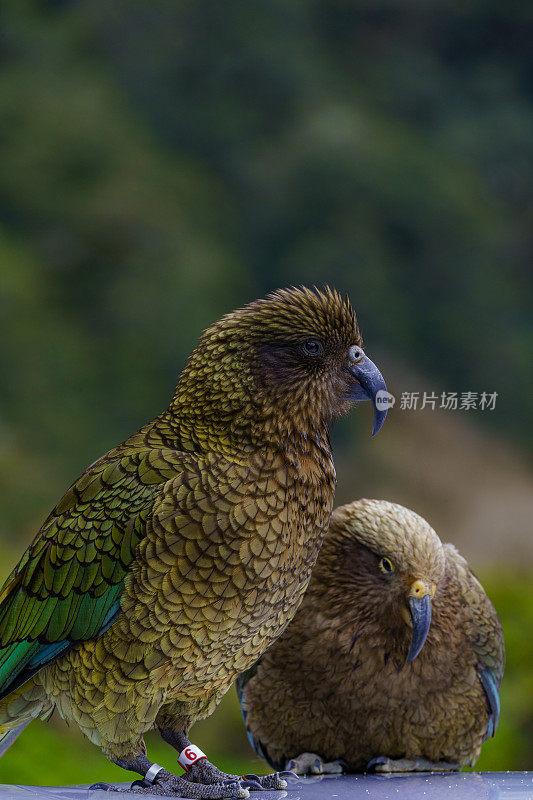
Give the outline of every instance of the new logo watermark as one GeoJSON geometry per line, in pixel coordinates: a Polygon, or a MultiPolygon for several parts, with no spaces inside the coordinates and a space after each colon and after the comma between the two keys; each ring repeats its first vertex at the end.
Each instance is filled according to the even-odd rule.
{"type": "Polygon", "coordinates": [[[381,411],[385,411],[393,407],[396,401],[395,396],[387,391],[383,390],[379,390],[376,394],[375,399],[375,404],[377,409],[381,411]]]}
{"type": "MultiPolygon", "coordinates": [[[[448,411],[494,411],[498,394],[497,392],[478,392],[468,391],[460,393],[456,392],[423,392],[417,391],[415,392],[402,392],[400,398],[399,409],[412,411],[421,410],[428,408],[432,410],[440,409],[448,411]]],[[[393,407],[396,402],[396,397],[387,391],[379,390],[376,395],[375,400],[376,408],[382,412],[393,407]]]]}

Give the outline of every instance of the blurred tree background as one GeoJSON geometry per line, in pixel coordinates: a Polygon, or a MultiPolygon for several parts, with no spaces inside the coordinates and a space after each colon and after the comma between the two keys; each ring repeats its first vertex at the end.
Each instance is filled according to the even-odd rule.
{"type": "MultiPolygon", "coordinates": [[[[380,364],[393,392],[498,392],[494,411],[401,410],[399,400],[379,438],[369,441],[370,411],[362,407],[335,429],[340,502],[365,494],[399,501],[426,515],[443,539],[455,542],[481,574],[502,617],[507,639],[508,665],[502,692],[502,722],[496,739],[487,743],[478,766],[487,769],[533,768],[532,567],[533,472],[531,466],[533,392],[531,302],[533,127],[533,6],[528,2],[384,0],[232,0],[226,4],[213,0],[5,0],[0,11],[0,305],[1,345],[0,448],[2,577],[7,573],[60,495],[84,467],[165,407],[184,361],[204,327],[225,312],[282,285],[329,283],[352,296],[370,355],[380,364]]],[[[0,764],[0,780],[18,782],[90,781],[124,777],[75,732],[59,724],[33,724],[0,764]],[[62,757],[49,763],[51,748],[62,757]]],[[[194,739],[234,770],[262,766],[250,756],[232,693],[209,721],[196,728],[194,739]]],[[[154,743],[155,758],[168,764],[170,753],[154,743]]]]}

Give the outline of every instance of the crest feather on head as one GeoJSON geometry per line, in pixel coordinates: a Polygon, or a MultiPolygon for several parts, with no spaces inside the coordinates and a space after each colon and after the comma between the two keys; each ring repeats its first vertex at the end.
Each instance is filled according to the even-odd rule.
{"type": "Polygon", "coordinates": [[[265,297],[227,314],[205,331],[202,338],[215,336],[240,329],[251,335],[281,337],[297,333],[301,335],[316,334],[349,344],[362,344],[354,310],[348,298],[344,297],[335,289],[326,285],[322,291],[317,288],[297,287],[276,290],[265,297]]]}

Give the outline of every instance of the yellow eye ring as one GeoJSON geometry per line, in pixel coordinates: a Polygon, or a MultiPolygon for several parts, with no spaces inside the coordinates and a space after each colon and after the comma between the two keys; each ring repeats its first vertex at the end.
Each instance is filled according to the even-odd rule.
{"type": "Polygon", "coordinates": [[[394,567],[392,562],[388,557],[383,557],[379,563],[379,567],[383,573],[388,574],[392,573],[394,571],[394,567]]]}

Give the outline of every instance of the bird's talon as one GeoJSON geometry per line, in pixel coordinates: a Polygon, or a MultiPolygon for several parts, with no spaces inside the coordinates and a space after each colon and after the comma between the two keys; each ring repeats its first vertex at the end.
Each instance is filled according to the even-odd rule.
{"type": "Polygon", "coordinates": [[[294,769],[297,766],[295,761],[296,760],[292,759],[286,764],[286,771],[290,771],[294,769]]]}
{"type": "Polygon", "coordinates": [[[241,787],[255,791],[259,790],[263,790],[263,788],[259,781],[251,780],[241,780],[240,783],[241,787]]]}
{"type": "MultiPolygon", "coordinates": [[[[285,769],[287,770],[282,770],[277,773],[282,779],[289,778],[299,779],[299,777],[295,772],[290,770],[291,769],[285,769]]],[[[288,763],[291,764],[295,764],[292,761],[288,763]]]]}
{"type": "Polygon", "coordinates": [[[251,774],[246,774],[242,776],[243,779],[248,780],[255,781],[259,782],[260,780],[258,775],[250,773],[251,774]]]}
{"type": "Polygon", "coordinates": [[[386,757],[375,757],[369,761],[366,767],[366,770],[369,770],[377,765],[383,764],[390,760],[386,757]]]}

